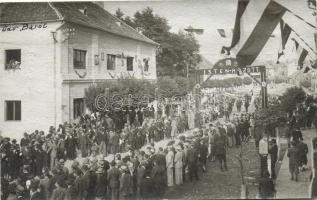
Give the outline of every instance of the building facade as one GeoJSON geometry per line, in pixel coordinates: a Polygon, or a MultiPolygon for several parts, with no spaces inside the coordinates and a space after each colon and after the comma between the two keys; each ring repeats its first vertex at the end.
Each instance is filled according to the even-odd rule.
{"type": "Polygon", "coordinates": [[[0,130],[2,134],[14,137],[21,137],[24,132],[30,132],[36,129],[46,131],[51,126],[55,126],[66,121],[71,121],[86,112],[84,101],[85,89],[91,85],[108,80],[114,80],[120,78],[132,78],[152,80],[156,80],[156,52],[157,44],[113,16],[102,8],[92,2],[70,3],[57,2],[55,3],[8,3],[0,4],[0,61],[0,119],[0,130]]]}

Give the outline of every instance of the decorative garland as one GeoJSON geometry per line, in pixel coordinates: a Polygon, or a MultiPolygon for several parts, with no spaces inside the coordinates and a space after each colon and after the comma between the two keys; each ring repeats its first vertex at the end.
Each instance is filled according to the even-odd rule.
{"type": "Polygon", "coordinates": [[[113,80],[115,78],[116,74],[112,75],[109,71],[108,73],[111,77],[113,80]]]}
{"type": "Polygon", "coordinates": [[[78,76],[80,78],[85,78],[85,77],[87,74],[87,72],[84,72],[83,76],[82,74],[81,76],[77,70],[75,70],[75,72],[78,76]]]}

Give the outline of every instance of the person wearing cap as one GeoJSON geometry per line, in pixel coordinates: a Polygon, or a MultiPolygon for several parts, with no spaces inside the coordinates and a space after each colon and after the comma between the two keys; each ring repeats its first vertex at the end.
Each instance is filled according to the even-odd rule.
{"type": "Polygon", "coordinates": [[[107,177],[108,185],[110,192],[111,200],[116,200],[120,197],[118,197],[119,191],[119,185],[120,171],[115,166],[116,164],[113,160],[110,164],[110,168],[107,173],[107,177]]]}

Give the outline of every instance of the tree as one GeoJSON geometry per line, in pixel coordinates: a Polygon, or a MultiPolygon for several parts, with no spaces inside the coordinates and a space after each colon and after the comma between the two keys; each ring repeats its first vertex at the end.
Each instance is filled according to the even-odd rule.
{"type": "Polygon", "coordinates": [[[124,13],[122,12],[120,8],[118,8],[115,13],[115,17],[116,17],[121,20],[123,20],[124,13]]]}
{"type": "Polygon", "coordinates": [[[306,97],[306,93],[305,92],[302,88],[298,87],[290,87],[292,88],[288,88],[281,98],[281,107],[284,111],[289,113],[293,111],[299,103],[303,103],[306,97]]]}
{"type": "MultiPolygon", "coordinates": [[[[201,59],[198,53],[199,51],[199,45],[193,34],[181,32],[175,33],[170,32],[171,27],[169,25],[167,19],[156,14],[154,14],[153,9],[148,7],[141,11],[137,11],[132,18],[126,16],[123,21],[132,27],[141,31],[143,35],[148,37],[156,42],[160,44],[157,54],[156,61],[157,59],[157,70],[159,76],[186,76],[187,66],[189,69],[189,73],[191,77],[193,73],[197,64],[201,59]]],[[[117,15],[122,18],[123,16],[120,11],[117,15]]]]}

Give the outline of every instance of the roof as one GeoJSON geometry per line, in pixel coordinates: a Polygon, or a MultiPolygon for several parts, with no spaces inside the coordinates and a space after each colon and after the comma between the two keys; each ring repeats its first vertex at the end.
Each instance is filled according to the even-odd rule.
{"type": "Polygon", "coordinates": [[[0,3],[0,23],[17,23],[41,21],[64,21],[92,28],[140,41],[155,45],[159,45],[157,43],[143,35],[114,16],[96,4],[91,2],[23,2],[19,3],[0,3]],[[88,10],[86,16],[80,9],[84,9],[88,10]]]}
{"type": "Polygon", "coordinates": [[[208,60],[203,56],[201,54],[201,61],[197,64],[196,68],[199,69],[212,69],[214,65],[208,60]]]}

